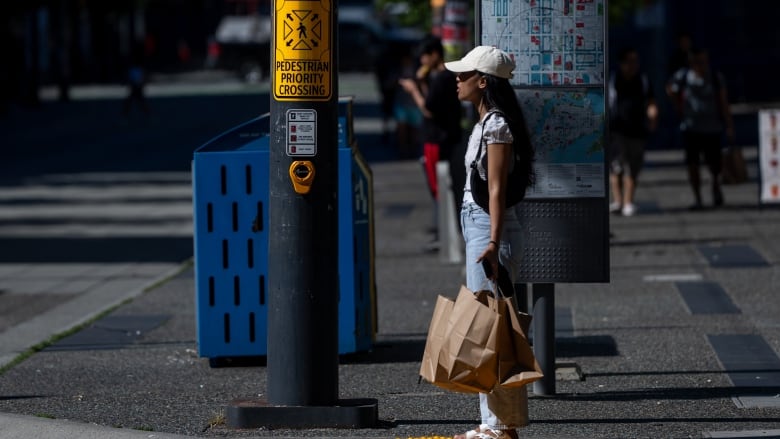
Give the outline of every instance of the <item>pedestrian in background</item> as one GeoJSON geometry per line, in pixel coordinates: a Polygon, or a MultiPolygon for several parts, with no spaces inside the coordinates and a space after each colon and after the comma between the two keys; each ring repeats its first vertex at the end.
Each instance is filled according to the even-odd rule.
{"type": "Polygon", "coordinates": [[[391,45],[386,45],[383,49],[374,66],[374,72],[381,98],[381,103],[380,107],[382,115],[382,143],[387,144],[391,138],[391,128],[393,120],[393,110],[399,87],[398,80],[400,76],[400,68],[397,58],[398,58],[397,49],[391,45]]]}
{"type": "MultiPolygon", "coordinates": [[[[533,150],[525,120],[514,91],[508,80],[512,78],[515,64],[507,53],[491,46],[478,46],[465,55],[461,60],[445,63],[446,68],[457,73],[457,95],[460,100],[472,103],[478,114],[478,121],[473,128],[465,154],[466,182],[461,213],[461,225],[466,245],[466,286],[473,291],[491,289],[491,283],[499,272],[499,262],[507,269],[514,284],[521,257],[521,227],[514,207],[505,208],[505,197],[509,189],[507,182],[514,149],[519,148],[524,159],[522,169],[530,185],[533,181],[533,150]],[[470,172],[478,172],[487,178],[489,198],[489,213],[474,202],[470,187],[470,172]],[[482,265],[485,260],[493,273],[488,275],[482,265]],[[470,165],[476,159],[476,165],[473,170],[470,165]],[[476,157],[480,150],[484,152],[480,158],[476,157]]],[[[454,436],[459,439],[472,438],[518,438],[516,429],[528,424],[528,397],[526,387],[504,388],[498,386],[489,394],[479,393],[481,425],[463,435],[454,436]]]]}
{"type": "Polygon", "coordinates": [[[668,76],[670,77],[680,69],[688,67],[689,64],[690,52],[693,46],[693,40],[691,35],[687,31],[683,30],[679,32],[678,31],[675,42],[675,46],[669,59],[668,70],[668,76]]]}
{"type": "Polygon", "coordinates": [[[680,125],[685,151],[685,159],[689,184],[693,192],[694,202],[690,208],[695,211],[703,208],[700,186],[701,182],[700,169],[700,162],[702,154],[709,169],[711,180],[712,202],[715,207],[721,206],[724,202],[720,179],[722,168],[722,137],[724,132],[729,143],[734,143],[734,126],[728,103],[728,97],[725,77],[720,73],[711,69],[709,55],[707,49],[695,48],[691,50],[689,67],[682,68],[675,73],[667,85],[667,91],[680,117],[680,125]]]}
{"type": "Polygon", "coordinates": [[[396,135],[399,151],[399,155],[402,159],[406,159],[419,157],[420,147],[418,143],[418,133],[423,117],[413,98],[397,81],[402,78],[415,80],[416,76],[417,66],[412,54],[404,51],[399,56],[397,69],[398,73],[393,79],[394,98],[391,111],[396,125],[396,135]]]}
{"type": "Polygon", "coordinates": [[[134,48],[131,56],[127,72],[128,94],[123,102],[123,116],[127,118],[134,102],[138,104],[141,110],[147,117],[150,113],[150,109],[145,94],[145,88],[147,81],[147,76],[142,48],[140,45],[134,48]]]}
{"type": "MultiPolygon", "coordinates": [[[[441,160],[451,162],[452,153],[462,136],[462,132],[460,124],[462,113],[456,90],[457,85],[455,75],[444,67],[444,50],[440,38],[433,36],[424,38],[420,48],[420,60],[422,75],[416,79],[408,78],[399,78],[399,83],[412,98],[422,113],[423,164],[429,189],[433,197],[435,214],[456,214],[452,212],[444,213],[437,212],[438,189],[437,184],[436,163],[441,160]]],[[[434,241],[438,241],[438,230],[434,241]]],[[[435,219],[434,224],[439,223],[435,219]]]]}
{"type": "Polygon", "coordinates": [[[621,50],[618,57],[619,69],[610,76],[608,91],[610,122],[610,180],[612,199],[609,208],[611,213],[621,213],[625,216],[633,216],[637,210],[634,199],[638,178],[644,162],[645,149],[649,133],[657,127],[658,110],[649,78],[640,68],[640,58],[636,48],[628,47],[621,50]]]}
{"type": "MultiPolygon", "coordinates": [[[[689,67],[690,52],[693,47],[693,39],[691,34],[685,30],[680,30],[676,35],[673,48],[667,63],[666,87],[675,73],[681,69],[689,67]]],[[[670,116],[664,119],[668,121],[668,131],[671,135],[669,140],[671,148],[678,148],[683,149],[683,143],[681,133],[679,129],[679,115],[675,108],[668,108],[667,106],[665,115],[670,116]]],[[[667,88],[666,93],[670,93],[667,88]]]]}

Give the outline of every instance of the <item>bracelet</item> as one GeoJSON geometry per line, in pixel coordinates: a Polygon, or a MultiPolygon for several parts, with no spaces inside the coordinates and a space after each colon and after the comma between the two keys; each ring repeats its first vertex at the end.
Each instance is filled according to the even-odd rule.
{"type": "Polygon", "coordinates": [[[497,248],[500,247],[498,242],[497,242],[493,240],[492,240],[488,242],[490,243],[488,244],[494,244],[497,248]]]}

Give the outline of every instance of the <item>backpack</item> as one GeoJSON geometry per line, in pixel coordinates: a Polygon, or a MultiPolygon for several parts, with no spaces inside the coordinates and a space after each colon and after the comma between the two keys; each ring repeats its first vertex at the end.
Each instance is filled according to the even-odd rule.
{"type": "Polygon", "coordinates": [[[710,77],[712,89],[712,95],[703,100],[700,94],[693,93],[694,85],[688,80],[690,68],[683,68],[675,74],[675,82],[678,88],[676,95],[676,104],[679,115],[682,119],[681,129],[690,129],[691,125],[699,127],[703,124],[708,125],[712,125],[713,118],[721,119],[721,103],[718,95],[723,85],[719,72],[715,71],[710,71],[710,77]],[[688,107],[688,100],[699,101],[688,107]]]}
{"type": "MultiPolygon", "coordinates": [[[[513,164],[507,178],[507,187],[505,199],[505,208],[511,207],[517,204],[524,199],[528,183],[528,176],[523,173],[522,168],[522,157],[516,145],[517,141],[512,143],[512,150],[513,164]]],[[[482,145],[484,141],[484,127],[491,116],[498,112],[490,112],[483,121],[482,132],[476,157],[471,163],[470,184],[472,197],[477,205],[487,212],[489,212],[489,195],[487,177],[487,167],[485,167],[485,177],[484,181],[479,174],[477,162],[481,159],[482,151],[482,145]]]]}
{"type": "MultiPolygon", "coordinates": [[[[713,89],[716,91],[720,90],[721,86],[721,80],[720,75],[718,71],[709,71],[712,78],[713,89]]],[[[679,82],[682,87],[686,87],[689,86],[688,75],[690,68],[686,67],[682,69],[682,80],[679,82]]]]}

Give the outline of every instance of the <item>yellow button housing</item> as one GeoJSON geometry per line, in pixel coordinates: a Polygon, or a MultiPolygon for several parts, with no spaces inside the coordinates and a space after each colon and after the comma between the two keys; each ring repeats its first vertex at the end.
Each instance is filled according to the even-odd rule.
{"type": "Polygon", "coordinates": [[[310,191],[315,175],[315,169],[313,163],[310,161],[295,161],[290,164],[289,173],[295,192],[304,195],[310,191]]]}

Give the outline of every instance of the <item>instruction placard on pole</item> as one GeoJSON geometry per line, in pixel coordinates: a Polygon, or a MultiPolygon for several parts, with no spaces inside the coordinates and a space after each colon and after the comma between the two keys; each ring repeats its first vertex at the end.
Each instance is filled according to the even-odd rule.
{"type": "Polygon", "coordinates": [[[299,110],[289,109],[286,113],[287,138],[286,145],[287,155],[292,156],[315,156],[317,152],[316,110],[299,110]]]}
{"type": "Polygon", "coordinates": [[[332,96],[331,77],[332,62],[331,35],[330,3],[318,0],[277,0],[275,20],[274,83],[274,98],[280,101],[328,101],[332,96]]]}

